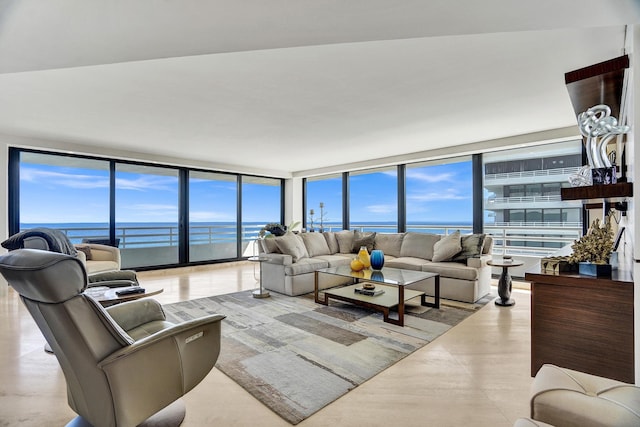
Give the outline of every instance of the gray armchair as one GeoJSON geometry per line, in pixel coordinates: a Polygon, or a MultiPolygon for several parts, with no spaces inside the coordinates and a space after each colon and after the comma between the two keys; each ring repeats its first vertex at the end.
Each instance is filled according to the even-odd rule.
{"type": "Polygon", "coordinates": [[[63,370],[67,382],[68,404],[80,416],[73,421],[72,425],[115,426],[136,426],[146,421],[146,425],[156,422],[162,425],[179,425],[184,417],[184,405],[174,403],[200,382],[214,366],[219,354],[222,315],[213,315],[175,325],[166,321],[161,305],[152,299],[142,299],[114,306],[106,309],[83,293],[88,280],[83,264],[78,258],[60,253],[29,249],[19,249],[0,256],[0,272],[18,293],[52,348],[63,370]],[[169,417],[174,424],[168,424],[169,417]]]}

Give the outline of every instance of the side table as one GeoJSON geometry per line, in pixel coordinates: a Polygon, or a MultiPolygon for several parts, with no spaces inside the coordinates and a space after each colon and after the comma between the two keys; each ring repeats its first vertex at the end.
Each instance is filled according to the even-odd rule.
{"type": "MultiPolygon", "coordinates": [[[[262,281],[262,269],[260,265],[260,267],[259,289],[255,290],[253,293],[253,297],[256,298],[266,298],[270,297],[270,293],[267,291],[263,290],[262,281]]],[[[258,256],[253,256],[248,258],[248,261],[260,263],[260,262],[264,260],[258,256]]]]}
{"type": "Polygon", "coordinates": [[[499,297],[495,299],[495,304],[501,306],[511,306],[515,305],[515,300],[511,299],[512,284],[512,280],[508,270],[509,267],[523,266],[524,262],[520,261],[515,261],[511,259],[503,259],[499,260],[492,260],[487,262],[488,265],[499,267],[502,267],[502,271],[498,283],[498,293],[499,297]]]}

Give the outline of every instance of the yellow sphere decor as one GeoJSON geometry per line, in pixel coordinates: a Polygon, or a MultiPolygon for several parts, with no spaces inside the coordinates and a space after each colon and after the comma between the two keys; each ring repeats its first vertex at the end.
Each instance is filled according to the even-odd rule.
{"type": "Polygon", "coordinates": [[[359,258],[355,258],[351,261],[350,266],[352,270],[357,272],[362,270],[366,267],[364,265],[359,258]]]}

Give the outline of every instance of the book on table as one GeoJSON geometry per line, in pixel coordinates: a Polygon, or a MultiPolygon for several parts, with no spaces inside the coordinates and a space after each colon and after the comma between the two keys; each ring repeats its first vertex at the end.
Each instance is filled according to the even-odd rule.
{"type": "Polygon", "coordinates": [[[365,295],[370,296],[377,296],[385,293],[383,292],[386,292],[382,289],[373,289],[355,288],[354,291],[356,293],[365,295]]]}

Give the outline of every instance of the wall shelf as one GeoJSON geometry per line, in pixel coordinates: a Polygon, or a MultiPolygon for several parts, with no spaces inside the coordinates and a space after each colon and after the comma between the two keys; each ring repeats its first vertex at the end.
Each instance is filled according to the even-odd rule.
{"type": "Polygon", "coordinates": [[[576,187],[561,188],[561,200],[605,199],[619,197],[633,197],[633,183],[629,182],[624,182],[622,183],[576,187]]]}

